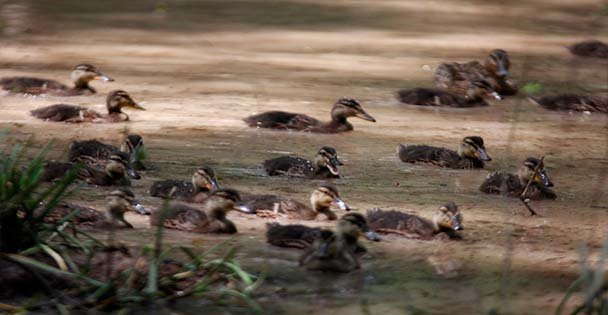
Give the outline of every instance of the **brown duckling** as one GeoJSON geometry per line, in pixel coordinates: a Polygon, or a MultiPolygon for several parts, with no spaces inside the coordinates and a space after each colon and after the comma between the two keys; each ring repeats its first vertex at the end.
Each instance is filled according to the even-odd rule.
{"type": "Polygon", "coordinates": [[[203,204],[201,210],[176,202],[172,202],[168,203],[166,210],[154,211],[151,216],[151,225],[156,226],[162,224],[167,228],[199,233],[225,233],[232,234],[238,232],[233,222],[226,218],[227,211],[236,210],[247,213],[251,213],[250,209],[240,203],[241,201],[239,193],[235,190],[231,189],[218,189],[213,191],[203,204]]]}
{"type": "Polygon", "coordinates": [[[36,95],[43,94],[50,94],[62,96],[72,96],[86,94],[93,94],[97,91],[89,86],[89,82],[95,79],[99,79],[103,81],[114,81],[113,79],[99,71],[97,68],[89,64],[78,64],[71,73],[71,78],[74,82],[74,87],[69,87],[55,80],[27,77],[9,77],[0,79],[0,85],[3,89],[13,93],[23,93],[36,95]]]}
{"type": "MultiPolygon", "coordinates": [[[[104,170],[102,170],[86,165],[87,164],[82,165],[77,174],[77,178],[84,180],[90,184],[102,186],[112,186],[116,185],[123,186],[130,186],[130,181],[125,175],[128,163],[125,159],[124,155],[117,155],[115,154],[110,156],[104,170]]],[[[47,162],[44,167],[44,170],[41,176],[41,181],[50,181],[58,179],[62,177],[70,170],[78,165],[80,163],[70,162],[47,162]]]]}
{"type": "Polygon", "coordinates": [[[155,197],[168,198],[192,202],[203,202],[212,190],[219,188],[215,174],[212,168],[207,166],[203,166],[198,168],[192,176],[191,182],[176,180],[169,180],[157,181],[153,183],[149,191],[150,195],[155,197]]]}
{"type": "Polygon", "coordinates": [[[315,157],[314,162],[300,157],[284,156],[264,161],[263,165],[266,172],[269,176],[284,175],[298,177],[321,178],[340,178],[338,167],[344,164],[337,158],[337,151],[331,147],[325,146],[320,149],[315,157]]]}
{"type": "Polygon", "coordinates": [[[134,193],[130,189],[123,188],[111,191],[106,199],[108,203],[106,215],[109,222],[116,225],[118,222],[122,222],[127,228],[134,228],[131,224],[124,219],[124,214],[129,211],[133,211],[142,214],[150,215],[151,214],[136,201],[134,193]]]}
{"type": "Polygon", "coordinates": [[[300,257],[300,265],[309,270],[315,270],[339,272],[348,272],[360,268],[356,253],[361,251],[362,246],[358,243],[358,238],[362,234],[368,239],[372,241],[380,241],[379,237],[372,231],[369,230],[365,217],[358,213],[348,213],[341,218],[337,223],[335,233],[329,234],[321,234],[327,238],[320,237],[316,239],[312,246],[300,257]]]}
{"type": "Polygon", "coordinates": [[[569,47],[568,48],[572,54],[582,57],[600,58],[604,58],[604,59],[608,58],[608,44],[602,42],[597,40],[588,40],[590,41],[585,41],[577,43],[569,47]]]}
{"type": "Polygon", "coordinates": [[[284,225],[275,222],[271,223],[267,223],[266,239],[269,244],[280,247],[286,247],[302,249],[308,248],[318,239],[329,239],[333,234],[333,232],[329,230],[297,224],[298,225],[284,225]]]}
{"type": "Polygon", "coordinates": [[[524,190],[528,182],[533,179],[525,197],[529,199],[556,199],[558,195],[549,188],[554,186],[549,178],[542,162],[538,159],[533,157],[528,157],[524,162],[516,174],[501,172],[496,172],[489,175],[480,186],[480,191],[490,194],[500,194],[504,193],[513,197],[520,197],[524,190]],[[538,172],[534,171],[538,166],[538,172]]]}
{"type": "Polygon", "coordinates": [[[431,220],[426,219],[415,215],[392,210],[388,211],[377,209],[368,210],[367,217],[370,229],[378,233],[395,234],[411,238],[427,240],[437,237],[443,237],[446,235],[452,239],[459,239],[462,237],[456,232],[463,229],[462,221],[463,221],[462,215],[455,203],[449,202],[439,208],[431,220]]]}
{"type": "Polygon", "coordinates": [[[135,134],[131,134],[126,137],[120,149],[117,147],[109,144],[105,144],[96,140],[73,141],[68,148],[68,159],[73,162],[80,161],[85,163],[90,166],[97,165],[105,165],[109,157],[114,154],[123,156],[129,162],[127,172],[130,177],[136,179],[141,179],[135,170],[146,170],[139,156],[144,149],[142,137],[135,134]]]}
{"type": "Polygon", "coordinates": [[[548,110],[561,111],[568,111],[595,112],[608,113],[608,97],[596,96],[587,96],[571,94],[559,94],[555,95],[545,96],[541,98],[535,98],[529,97],[529,100],[535,104],[539,105],[548,110]]]}
{"type": "Polygon", "coordinates": [[[294,199],[276,195],[251,195],[243,198],[243,203],[250,209],[260,216],[271,217],[278,215],[286,215],[289,219],[314,220],[320,212],[325,215],[329,220],[337,220],[337,215],[329,209],[333,203],[342,210],[350,211],[350,207],[342,200],[336,187],[333,185],[325,183],[320,185],[311,193],[310,200],[310,207],[294,199]]]}
{"type": "Polygon", "coordinates": [[[120,90],[115,90],[109,93],[106,102],[106,106],[108,111],[108,115],[103,115],[91,109],[75,105],[59,104],[52,105],[32,110],[31,113],[34,117],[47,121],[75,123],[90,122],[114,122],[129,121],[128,115],[122,112],[122,108],[128,107],[141,110],[146,110],[131,98],[127,92],[120,90]]]}
{"type": "Polygon", "coordinates": [[[510,62],[507,52],[501,49],[495,49],[490,52],[483,65],[477,61],[472,61],[464,64],[456,63],[441,63],[433,74],[433,83],[438,88],[452,91],[458,94],[465,95],[471,83],[482,79],[491,85],[492,89],[502,96],[509,95],[515,95],[517,92],[517,87],[511,82],[507,78],[510,66],[510,62]]]}
{"type": "Polygon", "coordinates": [[[397,91],[396,96],[400,102],[411,105],[452,107],[463,108],[488,106],[488,103],[483,99],[490,96],[498,100],[502,97],[485,81],[474,81],[467,89],[466,95],[463,96],[439,89],[419,88],[408,90],[401,90],[397,91]]]}
{"type": "Polygon", "coordinates": [[[408,163],[430,163],[444,167],[460,169],[483,168],[486,161],[492,161],[486,152],[484,142],[482,138],[478,136],[470,136],[464,138],[455,151],[445,148],[422,145],[405,145],[399,144],[397,147],[397,154],[401,161],[408,163]]]}
{"type": "Polygon", "coordinates": [[[251,127],[278,129],[284,129],[322,133],[335,133],[349,131],[353,130],[353,126],[346,119],[350,117],[357,117],[368,121],[375,122],[376,120],[363,109],[358,101],[346,97],[338,100],[334,105],[331,111],[331,121],[324,123],[307,115],[280,111],[271,111],[247,117],[243,120],[251,127]]]}

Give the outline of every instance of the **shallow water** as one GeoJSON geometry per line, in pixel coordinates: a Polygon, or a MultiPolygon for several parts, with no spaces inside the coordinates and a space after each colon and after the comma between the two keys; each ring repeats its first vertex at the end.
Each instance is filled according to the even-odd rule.
{"type": "MultiPolygon", "coordinates": [[[[524,95],[494,103],[488,108],[466,110],[418,108],[400,105],[391,97],[395,89],[430,85],[431,70],[442,60],[464,61],[483,58],[489,49],[500,47],[511,53],[513,79],[519,82],[540,82],[543,92],[607,92],[608,63],[572,58],[564,47],[573,42],[592,37],[607,40],[606,19],[598,18],[602,1],[516,1],[505,7],[502,1],[341,1],[330,5],[315,1],[12,1],[0,0],[0,76],[37,75],[66,82],[75,63],[90,62],[117,80],[111,83],[94,82],[98,95],[72,98],[0,95],[0,122],[11,127],[10,142],[33,136],[34,149],[55,138],[50,158],[63,159],[69,141],[94,137],[117,145],[124,129],[144,135],[151,169],[133,185],[145,205],[157,206],[159,201],[146,196],[151,181],[170,177],[188,179],[196,165],[208,164],[217,171],[221,185],[253,193],[277,192],[305,200],[318,181],[263,176],[261,161],[287,153],[312,158],[321,145],[335,146],[343,163],[341,179],[335,181],[346,201],[359,212],[374,207],[408,211],[428,217],[444,202],[456,201],[465,217],[464,241],[414,241],[389,236],[381,243],[366,244],[370,252],[362,261],[363,269],[344,276],[302,271],[297,265],[299,252],[269,247],[264,240],[265,220],[232,213],[240,233],[234,238],[241,246],[239,257],[246,268],[267,277],[257,296],[268,313],[395,314],[479,314],[495,308],[502,314],[546,314],[553,311],[577,272],[575,245],[582,241],[597,250],[606,232],[608,153],[608,115],[547,112],[526,101],[524,95]],[[324,120],[334,100],[345,95],[357,98],[378,123],[353,119],[354,132],[337,135],[318,135],[250,129],[240,120],[249,114],[274,109],[302,112],[324,120]],[[545,155],[547,168],[560,199],[532,204],[542,216],[530,218],[520,201],[479,194],[477,187],[489,172],[516,169],[524,157],[545,155]],[[130,113],[131,123],[69,125],[40,122],[28,116],[28,110],[63,101],[101,109],[108,91],[119,88],[127,91],[148,110],[130,113]],[[397,143],[423,143],[454,148],[463,136],[482,135],[492,159],[485,170],[459,171],[400,163],[394,154],[397,143]]],[[[128,216],[138,229],[124,232],[121,238],[134,245],[149,242],[153,234],[144,217],[128,216]]],[[[209,245],[228,238],[167,231],[167,243],[202,242],[209,245]]],[[[84,187],[77,199],[102,208],[106,188],[84,187]]],[[[209,309],[195,300],[178,303],[175,312],[182,315],[209,309]]],[[[330,222],[318,220],[313,225],[332,226],[330,222]]]]}

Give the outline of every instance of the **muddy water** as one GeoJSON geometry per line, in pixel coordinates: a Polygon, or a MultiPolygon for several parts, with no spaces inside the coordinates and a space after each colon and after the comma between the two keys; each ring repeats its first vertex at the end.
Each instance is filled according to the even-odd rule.
{"type": "MultiPolygon", "coordinates": [[[[400,106],[391,95],[398,88],[429,86],[432,69],[442,60],[462,61],[482,58],[488,50],[499,47],[510,51],[514,80],[540,83],[543,92],[607,91],[608,63],[571,58],[563,46],[592,36],[607,40],[606,21],[598,16],[602,2],[588,0],[575,2],[523,1],[504,6],[501,1],[361,1],[330,4],[313,1],[120,1],[86,2],[69,0],[52,1],[0,1],[0,76],[35,75],[68,81],[70,68],[81,62],[92,63],[117,80],[111,83],[93,82],[100,94],[73,98],[0,95],[0,121],[11,128],[10,142],[33,136],[33,149],[55,138],[50,158],[63,159],[69,141],[91,137],[117,144],[124,129],[144,135],[151,169],[133,188],[151,208],[160,202],[145,194],[152,181],[171,177],[188,179],[195,166],[206,164],[216,169],[222,185],[253,193],[276,192],[305,200],[318,181],[264,177],[260,162],[287,153],[311,158],[322,145],[334,146],[345,164],[337,184],[345,200],[360,212],[373,207],[402,210],[429,217],[442,202],[456,201],[465,215],[464,240],[459,242],[405,240],[390,236],[380,243],[368,244],[369,253],[362,261],[363,269],[345,276],[302,271],[297,265],[299,252],[268,247],[264,242],[265,220],[230,213],[241,232],[233,238],[196,235],[167,231],[167,243],[213,243],[228,239],[241,245],[239,257],[247,268],[266,277],[258,297],[268,313],[397,314],[480,314],[496,308],[503,314],[546,314],[554,309],[577,272],[575,246],[582,241],[597,250],[606,232],[608,195],[606,182],[608,142],[607,116],[547,112],[528,103],[523,96],[493,103],[489,108],[466,110],[430,109],[400,106]],[[250,129],[240,120],[249,114],[274,109],[300,112],[325,119],[333,102],[341,96],[356,97],[378,123],[352,119],[356,131],[338,135],[318,135],[250,129]],[[478,193],[477,187],[490,171],[514,170],[525,157],[545,155],[547,167],[560,199],[532,204],[541,215],[531,218],[518,201],[478,193]],[[467,135],[482,135],[493,160],[484,171],[456,171],[399,163],[393,151],[398,143],[422,143],[452,147],[467,135]],[[102,110],[106,92],[119,88],[127,91],[148,110],[129,113],[132,121],[124,124],[90,124],[77,126],[39,122],[29,117],[28,110],[63,101],[102,110]]],[[[121,238],[134,245],[149,242],[153,234],[144,217],[128,216],[138,229],[124,232],[121,238]]],[[[76,200],[101,207],[107,188],[83,187],[76,200]]],[[[177,313],[193,314],[209,307],[190,300],[178,306],[177,313]]],[[[311,225],[332,226],[330,222],[319,220],[311,225]]]]}

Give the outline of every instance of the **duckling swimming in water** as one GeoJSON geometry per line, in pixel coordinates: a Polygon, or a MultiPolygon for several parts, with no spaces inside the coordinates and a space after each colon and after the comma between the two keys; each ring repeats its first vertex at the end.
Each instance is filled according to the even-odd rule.
{"type": "Polygon", "coordinates": [[[239,193],[235,190],[231,189],[218,189],[213,191],[203,204],[201,210],[176,202],[171,202],[167,204],[167,209],[153,212],[151,216],[151,225],[156,226],[162,224],[167,228],[199,233],[223,233],[232,234],[237,232],[235,224],[226,218],[227,211],[236,210],[247,213],[253,212],[242,204],[239,193]]]}
{"type": "Polygon", "coordinates": [[[509,95],[515,95],[517,92],[517,86],[511,82],[507,78],[510,66],[510,62],[508,54],[503,49],[496,49],[490,52],[483,65],[477,61],[472,61],[464,64],[456,63],[441,63],[437,68],[433,75],[433,83],[438,88],[448,90],[457,94],[466,95],[467,90],[471,82],[482,80],[490,84],[493,90],[502,96],[509,95]]]}
{"type": "Polygon", "coordinates": [[[310,132],[323,133],[335,133],[349,131],[353,130],[353,126],[346,119],[350,117],[357,117],[368,121],[375,122],[376,120],[363,109],[358,101],[346,97],[338,100],[334,105],[331,111],[331,121],[324,123],[307,115],[280,111],[271,111],[247,117],[243,120],[251,127],[278,129],[285,129],[310,132]]]}
{"type": "Polygon", "coordinates": [[[337,220],[337,215],[329,209],[333,203],[342,210],[350,211],[350,207],[342,200],[336,187],[333,185],[325,183],[318,186],[312,193],[310,197],[310,207],[296,200],[277,195],[252,195],[243,197],[243,204],[260,216],[266,216],[273,217],[280,214],[286,215],[289,219],[313,220],[321,213],[325,215],[329,220],[337,220]]]}
{"type": "Polygon", "coordinates": [[[483,168],[486,161],[492,161],[486,151],[483,139],[478,136],[470,136],[464,138],[455,151],[445,148],[422,145],[405,145],[399,144],[397,147],[397,154],[401,161],[408,163],[430,163],[444,167],[460,169],[483,168]]]}
{"type": "Polygon", "coordinates": [[[420,88],[409,90],[401,90],[397,91],[396,96],[400,102],[411,105],[428,106],[437,106],[462,108],[488,106],[488,103],[483,99],[486,97],[492,97],[498,100],[502,97],[485,81],[473,81],[468,88],[465,96],[460,95],[438,89],[420,88]]]}
{"type": "Polygon", "coordinates": [[[23,93],[36,95],[43,94],[50,94],[62,96],[73,96],[85,94],[93,94],[97,91],[89,86],[89,82],[95,79],[100,79],[103,81],[115,81],[101,72],[95,67],[89,64],[78,64],[71,73],[71,77],[74,82],[74,87],[69,87],[54,80],[26,77],[9,77],[0,79],[0,85],[3,89],[12,93],[23,93]]]}
{"type": "Polygon", "coordinates": [[[548,110],[561,111],[579,111],[608,113],[608,97],[596,96],[587,96],[571,94],[560,94],[556,95],[545,96],[541,98],[535,98],[529,97],[529,100],[533,103],[539,105],[548,110]]]}
{"type": "Polygon", "coordinates": [[[462,221],[463,221],[462,215],[455,203],[451,202],[440,207],[431,220],[426,219],[418,216],[397,211],[387,211],[379,209],[368,210],[367,215],[367,220],[371,229],[378,233],[395,234],[411,238],[427,240],[443,235],[447,235],[450,239],[458,239],[462,237],[456,232],[463,229],[462,221]]]}
{"type": "Polygon", "coordinates": [[[322,235],[327,238],[320,237],[316,239],[313,245],[304,253],[300,259],[300,265],[309,270],[317,270],[339,272],[348,272],[360,268],[356,253],[361,251],[362,246],[358,243],[358,237],[362,234],[368,239],[372,241],[380,241],[379,237],[372,231],[369,230],[365,217],[358,213],[348,213],[341,218],[337,223],[335,233],[322,235]]]}
{"type": "Polygon", "coordinates": [[[266,172],[269,176],[284,175],[298,177],[321,178],[340,178],[338,167],[344,164],[337,158],[337,151],[331,147],[325,146],[320,149],[315,157],[314,162],[300,157],[284,156],[264,161],[263,165],[266,172]]]}
{"type": "Polygon", "coordinates": [[[129,121],[128,115],[122,112],[122,108],[128,107],[141,110],[146,110],[134,101],[127,92],[120,90],[115,90],[109,93],[106,102],[106,106],[108,111],[108,115],[103,115],[91,109],[75,105],[59,104],[52,105],[36,109],[29,112],[35,117],[47,121],[75,123],[90,122],[108,122],[112,123],[116,122],[129,121]]]}
{"type": "Polygon", "coordinates": [[[176,199],[186,201],[199,203],[204,201],[208,196],[211,191],[219,187],[213,169],[207,166],[203,166],[198,168],[192,176],[191,182],[176,180],[169,180],[157,181],[153,183],[149,191],[150,195],[156,197],[176,199]]]}
{"type": "Polygon", "coordinates": [[[480,191],[490,194],[502,194],[503,192],[512,197],[520,197],[531,178],[532,182],[524,198],[533,199],[556,199],[558,195],[549,188],[554,186],[549,178],[542,162],[538,158],[530,157],[524,161],[517,174],[513,174],[502,172],[496,172],[489,175],[480,186],[480,191]],[[538,166],[538,172],[534,171],[538,166]]]}
{"type": "MultiPolygon", "coordinates": [[[[116,185],[125,186],[130,186],[130,180],[125,177],[128,162],[125,160],[124,156],[114,154],[110,156],[104,170],[102,170],[86,165],[82,165],[77,174],[77,178],[84,180],[90,184],[102,186],[112,186],[116,185]]],[[[41,176],[41,181],[50,181],[61,178],[70,170],[78,165],[78,163],[70,162],[47,162],[44,167],[44,170],[41,176]]]]}
{"type": "Polygon", "coordinates": [[[608,58],[608,44],[602,42],[597,40],[588,40],[590,41],[585,41],[577,43],[569,47],[568,48],[572,54],[582,57],[599,58],[604,58],[604,59],[608,58]]]}

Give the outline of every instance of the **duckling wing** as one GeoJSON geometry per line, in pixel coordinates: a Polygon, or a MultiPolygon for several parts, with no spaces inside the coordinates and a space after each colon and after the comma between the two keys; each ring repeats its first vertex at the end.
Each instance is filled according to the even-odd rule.
{"type": "Polygon", "coordinates": [[[510,194],[516,194],[522,190],[523,188],[518,177],[513,174],[502,172],[495,172],[488,175],[484,182],[480,186],[480,191],[490,194],[499,194],[503,192],[506,192],[510,194]]]}
{"type": "Polygon", "coordinates": [[[594,40],[589,40],[591,41],[586,41],[575,44],[569,47],[570,52],[575,55],[583,57],[604,58],[608,58],[608,45],[600,41],[594,40]]]}
{"type": "Polygon", "coordinates": [[[400,144],[397,149],[397,153],[401,161],[408,163],[429,163],[445,167],[451,166],[454,162],[459,160],[460,158],[455,151],[444,148],[422,145],[402,145],[400,144]]]}
{"type": "Polygon", "coordinates": [[[307,248],[317,239],[328,232],[332,233],[331,231],[323,230],[302,225],[281,225],[277,223],[267,224],[266,238],[268,243],[280,247],[307,248]]]}
{"type": "Polygon", "coordinates": [[[76,204],[64,202],[59,204],[54,208],[50,211],[48,215],[44,217],[44,223],[57,223],[68,215],[77,210],[77,213],[71,218],[70,222],[77,225],[92,225],[99,224],[105,221],[105,215],[101,212],[89,207],[81,206],[76,204]]]}
{"type": "Polygon", "coordinates": [[[311,126],[315,126],[321,124],[318,120],[309,116],[301,114],[278,111],[269,111],[257,115],[253,115],[246,118],[244,120],[250,127],[254,127],[278,129],[291,129],[302,130],[311,126]]]}
{"type": "Polygon", "coordinates": [[[266,194],[259,195],[246,195],[242,197],[242,203],[250,209],[254,211],[263,210],[274,210],[276,206],[274,205],[279,204],[284,198],[278,195],[266,194]]]}
{"type": "Polygon", "coordinates": [[[42,174],[40,180],[46,182],[61,178],[71,169],[76,165],[74,163],[66,162],[62,162],[48,161],[44,165],[42,174]]]}
{"type": "Polygon", "coordinates": [[[70,144],[68,152],[68,160],[73,161],[81,156],[87,156],[96,159],[106,160],[113,154],[115,154],[120,151],[118,148],[112,145],[102,143],[96,140],[88,140],[84,141],[74,141],[70,144]]]}
{"type": "Polygon", "coordinates": [[[385,211],[378,209],[368,210],[367,217],[369,228],[379,233],[396,234],[411,238],[420,238],[427,239],[433,236],[434,228],[431,222],[423,218],[414,215],[392,210],[390,211],[385,211]]]}
{"type": "Polygon", "coordinates": [[[312,162],[308,160],[298,157],[284,156],[281,157],[264,161],[263,165],[265,170],[268,175],[273,176],[278,175],[301,176],[301,177],[310,176],[315,173],[315,168],[312,162]]]}
{"type": "Polygon", "coordinates": [[[149,192],[151,196],[165,198],[172,198],[183,199],[192,197],[194,192],[194,186],[190,182],[175,180],[164,180],[160,181],[154,182],[150,188],[149,192]]]}
{"type": "Polygon", "coordinates": [[[548,110],[575,111],[608,112],[608,99],[597,97],[584,96],[572,94],[561,94],[557,95],[545,96],[539,99],[529,98],[532,102],[537,104],[548,110]]]}
{"type": "Polygon", "coordinates": [[[71,119],[79,118],[84,108],[79,106],[63,104],[56,104],[32,110],[30,113],[35,117],[43,120],[58,121],[67,121],[71,119]]]}
{"type": "Polygon", "coordinates": [[[5,90],[15,93],[41,94],[45,93],[49,90],[67,90],[70,88],[54,80],[41,79],[37,78],[25,77],[10,77],[0,79],[0,86],[5,90]]]}

